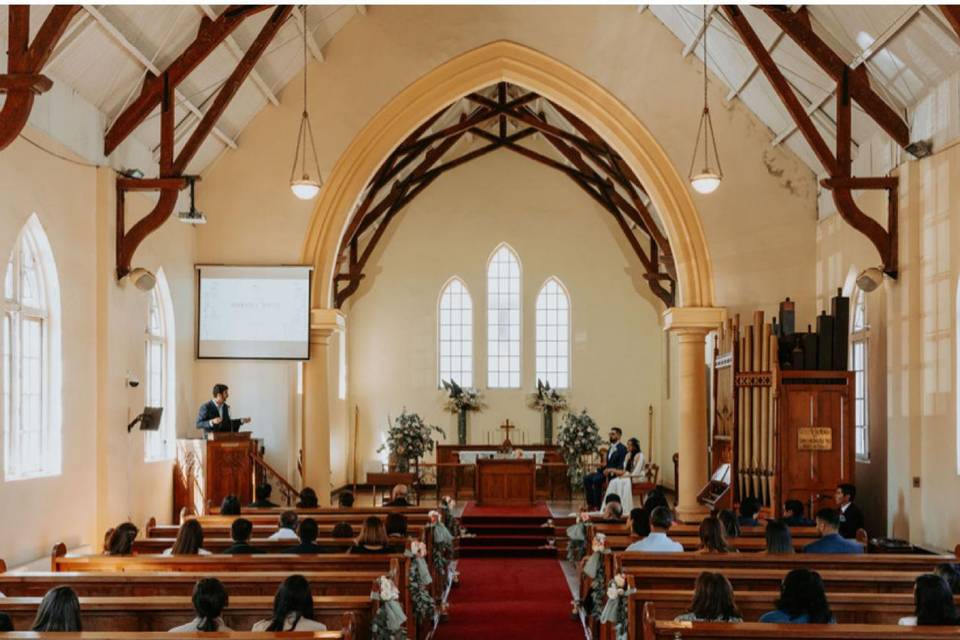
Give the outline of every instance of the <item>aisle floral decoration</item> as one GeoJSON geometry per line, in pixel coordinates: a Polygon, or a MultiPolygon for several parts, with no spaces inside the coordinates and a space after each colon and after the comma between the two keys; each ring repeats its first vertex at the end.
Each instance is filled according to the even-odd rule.
{"type": "Polygon", "coordinates": [[[371,640],[406,640],[407,636],[405,624],[407,619],[399,602],[399,589],[388,576],[382,576],[376,581],[374,589],[371,593],[371,600],[379,602],[379,605],[371,623],[371,640]]]}
{"type": "Polygon", "coordinates": [[[436,615],[436,603],[428,588],[433,582],[425,559],[427,552],[426,544],[418,541],[412,541],[409,548],[405,552],[405,556],[411,559],[409,580],[413,612],[418,623],[422,623],[426,621],[432,621],[436,615]]]}
{"type": "MultiPolygon", "coordinates": [[[[444,524],[441,518],[441,514],[437,510],[432,510],[428,513],[428,517],[432,526],[433,543],[431,560],[439,575],[444,577],[448,575],[448,570],[453,558],[453,537],[451,533],[444,524]]],[[[446,584],[445,577],[443,584],[446,584]]]]}
{"type": "Polygon", "coordinates": [[[437,426],[427,424],[418,413],[407,413],[405,407],[403,411],[392,423],[387,432],[387,439],[376,451],[388,450],[395,461],[399,472],[409,472],[409,460],[420,460],[426,453],[434,451],[435,445],[433,435],[434,431],[445,437],[445,432],[437,426]]]}
{"type": "Polygon", "coordinates": [[[584,557],[586,550],[587,528],[592,526],[589,515],[586,511],[578,513],[575,523],[567,528],[566,532],[568,537],[567,556],[567,560],[574,562],[578,562],[584,557]]]}
{"type": "Polygon", "coordinates": [[[444,496],[441,500],[440,504],[441,520],[453,537],[459,537],[461,532],[459,524],[454,514],[455,500],[450,496],[444,496]]]}
{"type": "Polygon", "coordinates": [[[606,594],[605,588],[606,582],[604,560],[603,555],[611,553],[606,547],[606,535],[601,533],[596,533],[592,542],[592,553],[584,566],[583,572],[592,579],[589,594],[590,605],[587,612],[597,611],[603,602],[606,594]]]}
{"type": "Polygon", "coordinates": [[[558,434],[557,443],[561,449],[571,482],[578,481],[585,473],[582,456],[596,454],[602,442],[598,427],[585,408],[578,414],[571,412],[566,414],[564,422],[558,434]]]}
{"type": "Polygon", "coordinates": [[[614,623],[616,631],[616,640],[626,640],[628,633],[628,596],[637,590],[628,587],[625,574],[619,573],[611,580],[606,591],[607,600],[599,618],[601,623],[614,623]]]}

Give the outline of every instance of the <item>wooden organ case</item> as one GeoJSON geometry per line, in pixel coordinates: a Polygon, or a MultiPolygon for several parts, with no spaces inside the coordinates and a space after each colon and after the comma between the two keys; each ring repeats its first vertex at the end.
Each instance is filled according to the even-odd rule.
{"type": "Polygon", "coordinates": [[[740,328],[739,317],[729,319],[717,333],[714,352],[714,415],[710,444],[711,468],[716,472],[725,464],[730,465],[730,491],[718,496],[716,481],[704,489],[703,504],[717,509],[728,508],[750,496],[757,498],[767,514],[780,518],[784,500],[797,499],[804,504],[810,516],[819,508],[831,505],[835,488],[841,482],[853,482],[855,465],[853,373],[843,370],[794,370],[781,368],[779,354],[783,348],[783,325],[765,323],[763,312],[755,312],[752,326],[740,328]]]}

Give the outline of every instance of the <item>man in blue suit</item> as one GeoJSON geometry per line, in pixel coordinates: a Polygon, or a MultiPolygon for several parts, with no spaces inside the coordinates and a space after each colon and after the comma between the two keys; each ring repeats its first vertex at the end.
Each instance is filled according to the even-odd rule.
{"type": "Polygon", "coordinates": [[[212,391],[213,398],[202,405],[199,410],[196,425],[198,429],[202,429],[206,432],[225,432],[238,431],[241,425],[251,422],[250,417],[232,419],[230,415],[230,407],[226,403],[229,393],[228,387],[223,384],[215,384],[212,391]]]}
{"type": "Polygon", "coordinates": [[[828,554],[862,554],[864,550],[862,545],[854,540],[845,539],[839,534],[840,520],[839,513],[835,510],[826,508],[816,512],[816,525],[821,538],[803,548],[805,553],[828,554]]]}
{"type": "Polygon", "coordinates": [[[598,471],[587,475],[583,478],[585,495],[588,507],[592,511],[600,511],[603,494],[605,478],[610,475],[610,470],[623,470],[627,452],[626,446],[620,441],[622,437],[622,430],[618,427],[612,427],[609,433],[610,446],[607,455],[605,465],[598,471]]]}

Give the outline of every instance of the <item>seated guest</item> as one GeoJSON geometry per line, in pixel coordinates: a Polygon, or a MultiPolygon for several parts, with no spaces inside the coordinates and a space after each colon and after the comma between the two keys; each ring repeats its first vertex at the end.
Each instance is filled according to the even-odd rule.
{"type": "Polygon", "coordinates": [[[675,621],[682,622],[742,622],[742,615],[735,604],[732,586],[725,576],[719,573],[703,572],[697,578],[692,602],[689,612],[676,616],[675,621]]]}
{"type": "Polygon", "coordinates": [[[400,513],[393,512],[388,514],[385,520],[385,530],[388,537],[394,542],[400,541],[404,545],[408,534],[408,520],[406,516],[400,513]]]}
{"type": "Polygon", "coordinates": [[[408,487],[403,484],[399,484],[394,486],[391,492],[391,500],[384,506],[389,507],[406,507],[411,506],[407,498],[409,491],[408,487]]]}
{"type": "Polygon", "coordinates": [[[299,499],[295,506],[299,509],[313,509],[318,507],[318,497],[314,489],[308,487],[304,487],[299,496],[299,499]]]}
{"type": "Polygon", "coordinates": [[[737,550],[727,543],[722,523],[717,517],[709,516],[702,521],[699,528],[699,535],[701,543],[698,553],[705,554],[710,554],[736,552],[737,550]]]}
{"type": "Polygon", "coordinates": [[[76,594],[69,586],[58,586],[48,591],[44,596],[40,604],[30,631],[41,632],[78,632],[82,631],[79,600],[76,594]]]}
{"type": "Polygon", "coordinates": [[[262,483],[257,486],[255,490],[255,501],[247,505],[251,508],[271,508],[279,506],[269,499],[272,493],[272,486],[267,483],[262,483]]]}
{"type": "Polygon", "coordinates": [[[605,506],[600,517],[605,520],[621,520],[623,515],[621,502],[617,501],[610,501],[605,506]]]}
{"type": "Polygon", "coordinates": [[[224,497],[219,510],[220,515],[229,516],[236,516],[241,514],[241,504],[239,498],[236,496],[231,494],[224,497]]]}
{"type": "Polygon", "coordinates": [[[729,509],[724,509],[719,512],[718,517],[724,527],[727,539],[734,539],[740,537],[741,533],[741,529],[738,518],[735,512],[729,509]]]}
{"type": "Polygon", "coordinates": [[[190,519],[183,523],[179,529],[177,537],[173,546],[163,551],[162,555],[168,556],[173,555],[211,555],[210,552],[202,548],[203,542],[203,532],[202,527],[199,521],[195,519],[190,519]]]}
{"type": "Polygon", "coordinates": [[[588,509],[592,511],[600,511],[605,481],[615,472],[623,470],[627,454],[627,447],[621,442],[622,430],[618,427],[612,427],[609,433],[609,439],[610,445],[605,458],[603,467],[592,473],[583,476],[583,485],[588,509]]]}
{"type": "Polygon", "coordinates": [[[769,520],[767,524],[765,532],[766,545],[765,554],[794,554],[794,548],[790,529],[784,521],[769,520]]]}
{"type": "Polygon", "coordinates": [[[296,530],[298,523],[298,517],[296,512],[288,510],[283,512],[280,517],[277,531],[272,534],[267,538],[270,540],[299,540],[296,530]]]}
{"type": "Polygon", "coordinates": [[[354,531],[350,523],[346,522],[339,522],[334,526],[331,536],[336,539],[345,538],[353,538],[355,535],[354,531]]]}
{"type": "Polygon", "coordinates": [[[683,552],[683,545],[671,539],[666,534],[672,525],[673,517],[670,510],[665,507],[656,507],[650,517],[650,534],[641,540],[633,543],[627,547],[626,551],[637,552],[683,552]]]}
{"type": "Polygon", "coordinates": [[[941,577],[935,574],[923,574],[915,579],[914,597],[915,615],[901,618],[898,624],[905,626],[942,626],[959,624],[953,595],[946,581],[941,577]]]}
{"type": "Polygon", "coordinates": [[[236,518],[231,525],[231,536],[234,543],[223,551],[224,554],[258,554],[265,552],[249,544],[253,529],[253,525],[248,519],[242,518],[236,518]]]}
{"type": "MultiPolygon", "coordinates": [[[[650,515],[654,509],[660,506],[669,508],[668,502],[662,490],[658,487],[648,493],[641,510],[642,514],[638,517],[631,517],[631,527],[634,533],[641,537],[645,537],[650,534],[649,519],[650,515]]],[[[636,510],[632,510],[631,514],[636,510]]]]}
{"type": "Polygon", "coordinates": [[[225,625],[221,616],[223,610],[228,604],[228,595],[223,584],[217,578],[203,578],[196,583],[192,595],[192,603],[196,615],[194,619],[183,625],[170,629],[171,632],[228,632],[233,630],[225,625]]]}
{"type": "Polygon", "coordinates": [[[816,515],[816,524],[820,539],[804,547],[804,553],[837,554],[863,554],[863,546],[854,540],[847,540],[839,535],[839,513],[833,509],[825,508],[818,511],[816,515]]]}
{"type": "Polygon", "coordinates": [[[627,524],[629,530],[635,535],[639,537],[645,537],[650,534],[649,519],[649,513],[643,508],[633,508],[630,513],[627,524]]]}
{"type": "Polygon", "coordinates": [[[784,503],[783,520],[788,527],[805,527],[814,526],[814,521],[810,520],[805,517],[805,512],[803,502],[792,498],[784,503]]]}
{"type": "Polygon", "coordinates": [[[942,563],[935,568],[935,573],[946,581],[951,590],[954,595],[960,594],[960,565],[953,563],[942,563]]]}
{"type": "Polygon", "coordinates": [[[9,615],[5,613],[0,613],[0,632],[10,632],[14,631],[13,623],[9,615]]]}
{"type": "Polygon", "coordinates": [[[108,537],[104,551],[104,555],[117,556],[130,555],[132,552],[133,543],[138,534],[138,530],[136,526],[129,522],[125,522],[112,529],[108,537]]]}
{"type": "Polygon", "coordinates": [[[318,526],[316,521],[312,518],[306,518],[300,522],[298,529],[299,537],[299,544],[283,550],[283,553],[296,554],[336,553],[342,550],[337,547],[328,547],[316,544],[316,540],[318,536],[318,526]]]}
{"type": "MultiPolygon", "coordinates": [[[[259,621],[253,625],[252,632],[315,631],[325,631],[327,626],[314,620],[314,603],[309,583],[304,576],[296,574],[288,577],[281,583],[275,595],[272,618],[259,621]]],[[[304,523],[308,521],[316,523],[311,519],[306,519],[304,523]]]]}
{"type": "Polygon", "coordinates": [[[740,505],[740,515],[738,519],[738,523],[740,527],[755,526],[761,524],[757,518],[761,510],[761,504],[757,498],[751,496],[745,498],[740,505]]]}
{"type": "Polygon", "coordinates": [[[355,500],[354,494],[350,491],[343,491],[338,496],[338,503],[339,507],[344,508],[352,508],[354,504],[355,500]]]}
{"type": "Polygon", "coordinates": [[[843,483],[836,488],[835,498],[839,511],[839,534],[844,538],[851,539],[855,539],[858,530],[864,527],[864,515],[857,505],[853,502],[856,497],[856,488],[853,484],[843,483]]]}
{"type": "Polygon", "coordinates": [[[403,548],[391,544],[388,538],[382,521],[377,516],[371,516],[366,518],[360,532],[353,545],[347,553],[360,554],[398,553],[403,551],[403,548]]]}
{"type": "Polygon", "coordinates": [[[775,603],[776,609],[762,615],[758,621],[767,623],[826,624],[835,622],[827,600],[822,580],[818,573],[805,568],[790,570],[781,584],[780,596],[775,603]]]}

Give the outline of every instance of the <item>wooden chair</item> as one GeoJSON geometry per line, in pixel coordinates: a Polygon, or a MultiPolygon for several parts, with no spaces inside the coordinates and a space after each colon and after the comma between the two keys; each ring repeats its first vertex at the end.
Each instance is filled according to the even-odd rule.
{"type": "Polygon", "coordinates": [[[642,505],[645,499],[647,494],[658,486],[660,467],[654,463],[644,464],[643,476],[636,476],[632,478],[632,493],[635,505],[642,505]]]}

